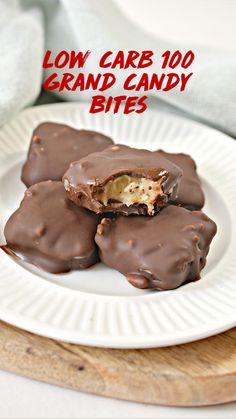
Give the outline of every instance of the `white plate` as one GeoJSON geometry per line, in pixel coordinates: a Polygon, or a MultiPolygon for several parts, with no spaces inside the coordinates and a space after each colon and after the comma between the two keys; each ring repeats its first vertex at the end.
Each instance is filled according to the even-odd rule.
{"type": "Polygon", "coordinates": [[[174,291],[158,292],[137,290],[129,284],[121,274],[100,264],[84,271],[75,271],[68,274],[57,276],[46,273],[26,264],[22,267],[0,250],[0,319],[38,334],[76,343],[121,348],[164,346],[188,342],[218,333],[236,325],[236,237],[235,233],[236,219],[236,145],[233,140],[219,132],[188,120],[162,113],[148,111],[141,115],[102,114],[90,115],[86,105],[73,103],[41,106],[25,110],[0,131],[0,240],[4,243],[3,232],[4,223],[12,212],[18,206],[23,194],[24,187],[20,180],[20,172],[22,163],[25,158],[32,130],[40,121],[49,120],[67,123],[79,128],[92,128],[110,135],[117,141],[140,148],[144,147],[152,150],[163,148],[168,151],[189,153],[196,159],[206,195],[205,212],[215,220],[218,226],[218,232],[211,247],[207,265],[202,274],[202,280],[182,287],[174,291]]]}

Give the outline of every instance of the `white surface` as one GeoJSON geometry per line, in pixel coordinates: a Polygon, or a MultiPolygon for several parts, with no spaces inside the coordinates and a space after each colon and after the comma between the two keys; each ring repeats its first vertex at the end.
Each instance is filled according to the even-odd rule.
{"type": "MultiPolygon", "coordinates": [[[[97,397],[71,391],[21,378],[4,372],[0,372],[0,418],[7,418],[99,418],[161,418],[165,419],[180,418],[218,418],[233,419],[236,415],[236,403],[221,406],[202,408],[170,408],[151,406],[147,406],[97,397]]],[[[125,6],[129,16],[141,23],[146,29],[150,28],[154,34],[166,37],[181,39],[188,37],[188,43],[202,41],[203,45],[220,45],[224,47],[230,46],[236,49],[235,36],[227,35],[235,26],[236,4],[234,0],[178,0],[170,0],[166,3],[162,0],[147,0],[152,7],[152,11],[147,7],[147,3],[142,0],[117,0],[125,6]],[[222,19],[222,8],[229,11],[226,17],[222,19]],[[186,15],[190,16],[190,30],[186,23],[186,15]],[[170,16],[169,11],[175,7],[175,13],[170,16]],[[178,20],[175,18],[178,11],[178,20]]]]}
{"type": "Polygon", "coordinates": [[[141,0],[114,0],[121,8],[132,20],[146,31],[155,36],[179,43],[185,43],[189,45],[201,45],[211,47],[222,48],[236,51],[236,30],[235,26],[236,4],[236,0],[170,0],[166,1],[160,0],[148,0],[144,2],[141,0]]]}
{"type": "Polygon", "coordinates": [[[213,240],[201,280],[181,287],[175,290],[163,292],[136,289],[125,280],[124,276],[100,263],[87,270],[75,271],[62,275],[51,275],[28,264],[21,265],[1,251],[0,256],[1,265],[0,282],[0,318],[17,326],[41,335],[81,344],[121,348],[164,346],[187,342],[212,335],[236,325],[236,252],[236,204],[235,200],[236,180],[236,144],[232,139],[219,132],[194,122],[172,115],[148,111],[143,114],[140,122],[140,115],[106,114],[89,115],[88,105],[63,103],[30,108],[21,113],[0,131],[0,209],[1,213],[0,230],[4,242],[3,232],[4,222],[21,201],[24,190],[20,177],[20,169],[26,157],[30,136],[35,126],[45,120],[67,123],[78,128],[93,129],[111,136],[115,140],[133,146],[155,150],[159,148],[172,152],[184,152],[190,154],[197,162],[206,197],[205,211],[217,224],[217,236],[213,240]]]}
{"type": "Polygon", "coordinates": [[[214,407],[194,408],[179,408],[139,404],[105,398],[61,388],[42,383],[37,382],[4,372],[0,372],[0,379],[1,396],[0,415],[0,419],[11,418],[13,419],[18,418],[30,419],[34,418],[41,419],[75,419],[89,419],[93,418],[110,419],[110,418],[117,419],[155,419],[159,418],[172,419],[208,418],[217,419],[235,419],[234,412],[236,407],[236,403],[214,407]]]}
{"type": "Polygon", "coordinates": [[[0,419],[10,418],[39,419],[75,419],[89,419],[93,418],[110,419],[110,418],[117,419],[150,419],[154,418],[177,419],[203,418],[222,419],[235,419],[234,412],[236,407],[236,403],[214,407],[194,408],[183,408],[169,407],[139,404],[100,397],[57,387],[42,383],[37,382],[4,372],[0,372],[1,401],[0,408],[0,419]]]}

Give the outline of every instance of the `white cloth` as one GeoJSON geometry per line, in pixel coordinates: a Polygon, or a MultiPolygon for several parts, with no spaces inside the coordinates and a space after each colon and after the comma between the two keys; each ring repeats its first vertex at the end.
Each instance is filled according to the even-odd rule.
{"type": "MultiPolygon", "coordinates": [[[[85,71],[95,73],[99,70],[97,64],[100,53],[105,50],[134,49],[140,51],[144,49],[152,49],[159,57],[165,49],[187,51],[192,45],[178,45],[154,37],[144,32],[138,27],[127,19],[112,0],[7,0],[0,0],[0,121],[0,125],[5,122],[21,108],[33,103],[39,92],[43,77],[41,67],[45,50],[50,49],[55,53],[63,49],[68,50],[85,51],[89,49],[93,52],[87,61],[85,71]]],[[[209,50],[200,48],[193,48],[196,55],[195,64],[190,68],[195,72],[184,93],[174,89],[168,92],[153,91],[149,93],[184,112],[217,127],[232,135],[236,136],[236,58],[233,53],[217,50],[209,50]]],[[[66,100],[85,100],[96,93],[92,92],[85,93],[62,91],[57,95],[66,100]]],[[[115,71],[117,78],[117,83],[107,94],[113,95],[122,94],[122,82],[129,73],[122,71],[115,71]]],[[[160,67],[148,68],[148,72],[160,72],[160,67]]],[[[74,73],[81,71],[75,68],[74,73]]],[[[46,70],[47,75],[52,70],[46,70]]]]}
{"type": "Polygon", "coordinates": [[[40,10],[36,8],[32,8],[24,11],[18,1],[10,0],[8,1],[0,0],[0,125],[6,122],[20,110],[25,107],[33,103],[40,91],[42,74],[41,67],[43,48],[44,33],[42,15],[40,10]]]}

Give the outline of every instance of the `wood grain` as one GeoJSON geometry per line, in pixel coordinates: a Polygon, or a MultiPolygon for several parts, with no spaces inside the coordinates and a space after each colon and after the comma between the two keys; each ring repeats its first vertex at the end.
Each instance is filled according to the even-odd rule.
{"type": "Polygon", "coordinates": [[[0,321],[0,369],[10,371],[24,376],[70,388],[105,396],[147,403],[182,406],[194,406],[223,403],[236,400],[236,328],[214,337],[193,343],[166,348],[138,350],[121,350],[94,348],[64,343],[34,335],[11,326],[0,321]]]}

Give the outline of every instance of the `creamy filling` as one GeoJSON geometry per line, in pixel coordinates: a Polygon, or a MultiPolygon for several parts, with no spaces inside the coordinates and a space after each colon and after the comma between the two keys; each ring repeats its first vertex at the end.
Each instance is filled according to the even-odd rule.
{"type": "Polygon", "coordinates": [[[162,177],[158,181],[154,181],[146,178],[142,178],[125,175],[123,175],[107,182],[96,194],[96,199],[106,206],[110,200],[114,200],[120,202],[128,207],[135,204],[145,204],[148,209],[148,214],[150,215],[154,214],[154,205],[157,200],[163,193],[161,186],[162,180],[162,177]]]}

